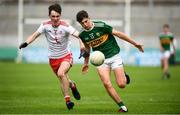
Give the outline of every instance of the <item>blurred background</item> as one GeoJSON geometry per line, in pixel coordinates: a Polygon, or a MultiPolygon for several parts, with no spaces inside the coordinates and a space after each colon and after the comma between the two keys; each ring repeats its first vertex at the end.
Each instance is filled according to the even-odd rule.
{"type": "MultiPolygon", "coordinates": [[[[62,7],[62,19],[67,21],[78,30],[80,30],[80,25],[76,21],[76,13],[81,10],[87,10],[92,20],[102,20],[111,25],[115,28],[127,34],[137,41],[143,44],[145,49],[145,53],[141,53],[135,48],[131,45],[121,40],[117,40],[121,49],[121,55],[124,61],[125,65],[152,66],[160,66],[160,61],[161,55],[159,49],[159,33],[162,32],[162,28],[163,24],[169,24],[171,32],[174,33],[175,38],[176,52],[176,58],[174,59],[176,63],[180,63],[180,0],[0,0],[0,61],[21,61],[24,63],[48,63],[47,50],[47,45],[46,40],[44,35],[41,35],[39,39],[38,39],[26,48],[19,52],[18,48],[19,44],[26,40],[27,37],[35,31],[36,31],[42,21],[48,19],[48,6],[54,3],[59,3],[62,7]]],[[[84,61],[78,59],[79,53],[79,45],[76,39],[72,38],[72,49],[75,63],[81,63],[84,61]]]]}

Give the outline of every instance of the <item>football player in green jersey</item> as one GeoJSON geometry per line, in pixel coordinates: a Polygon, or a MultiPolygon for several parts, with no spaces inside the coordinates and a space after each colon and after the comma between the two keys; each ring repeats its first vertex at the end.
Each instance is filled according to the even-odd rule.
{"type": "Polygon", "coordinates": [[[164,32],[160,33],[159,37],[160,43],[160,50],[162,53],[161,63],[163,71],[163,75],[162,78],[165,79],[170,78],[169,69],[168,71],[169,66],[169,62],[168,61],[170,57],[171,54],[170,49],[172,44],[173,48],[173,51],[175,51],[175,46],[173,42],[174,37],[172,33],[170,32],[170,28],[168,24],[164,24],[163,27],[163,31],[164,32]]]}
{"type": "MultiPolygon", "coordinates": [[[[143,46],[141,44],[137,43],[134,41],[129,37],[123,33],[119,31],[116,30],[109,25],[101,21],[92,21],[89,17],[87,12],[83,10],[77,13],[76,18],[83,28],[79,35],[79,36],[85,45],[87,50],[86,52],[90,53],[90,49],[91,47],[93,51],[100,51],[105,55],[105,59],[104,63],[100,66],[96,67],[100,78],[107,92],[118,105],[119,107],[118,111],[121,112],[127,112],[128,110],[125,105],[124,105],[122,100],[112,85],[110,78],[110,73],[112,69],[115,75],[115,79],[117,84],[120,88],[125,88],[126,84],[130,81],[125,76],[125,72],[124,72],[122,60],[119,53],[120,53],[120,49],[116,41],[114,36],[115,36],[126,41],[130,43],[140,50],[142,52],[144,52],[143,46]]],[[[84,64],[82,68],[82,72],[85,73],[88,71],[89,54],[83,57],[85,57],[84,64]]]]}

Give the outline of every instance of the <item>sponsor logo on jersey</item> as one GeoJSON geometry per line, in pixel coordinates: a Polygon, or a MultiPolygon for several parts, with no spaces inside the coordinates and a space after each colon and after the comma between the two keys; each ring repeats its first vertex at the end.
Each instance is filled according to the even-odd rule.
{"type": "Polygon", "coordinates": [[[108,38],[108,34],[105,34],[100,37],[94,40],[87,42],[88,45],[92,47],[97,47],[102,44],[106,41],[107,41],[108,38]]]}
{"type": "Polygon", "coordinates": [[[170,44],[171,42],[171,40],[167,38],[164,38],[160,40],[161,42],[161,44],[170,44]]]}

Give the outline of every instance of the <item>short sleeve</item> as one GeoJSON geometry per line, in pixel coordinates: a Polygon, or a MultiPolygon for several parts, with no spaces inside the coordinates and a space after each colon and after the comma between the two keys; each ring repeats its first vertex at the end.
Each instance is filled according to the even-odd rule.
{"type": "Polygon", "coordinates": [[[80,32],[79,37],[85,45],[86,43],[86,42],[84,38],[85,38],[85,36],[83,32],[80,32]]]}
{"type": "Polygon", "coordinates": [[[44,27],[42,23],[37,30],[39,33],[43,33],[44,31],[44,27]]]}
{"type": "Polygon", "coordinates": [[[66,31],[72,35],[76,30],[75,28],[69,25],[68,27],[67,25],[66,31]]]}
{"type": "Polygon", "coordinates": [[[174,39],[174,35],[172,33],[170,39],[173,40],[174,39]]]}
{"type": "Polygon", "coordinates": [[[83,42],[85,42],[82,36],[82,32],[81,34],[80,32],[79,37],[82,41],[83,42]]]}
{"type": "Polygon", "coordinates": [[[104,23],[104,29],[107,33],[111,34],[112,32],[112,28],[113,30],[112,26],[108,25],[109,24],[104,23]]]}

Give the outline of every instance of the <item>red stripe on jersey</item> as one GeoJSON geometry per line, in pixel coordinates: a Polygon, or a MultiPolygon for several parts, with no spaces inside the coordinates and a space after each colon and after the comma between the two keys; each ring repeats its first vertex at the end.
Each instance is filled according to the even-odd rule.
{"type": "Polygon", "coordinates": [[[68,26],[67,22],[63,21],[60,21],[60,25],[68,27],[69,25],[68,26]]]}
{"type": "MultiPolygon", "coordinates": [[[[67,22],[63,21],[59,21],[58,26],[60,25],[68,27],[69,26],[67,22]]],[[[42,25],[47,25],[48,24],[52,25],[52,21],[47,21],[42,23],[44,24],[42,25]]]]}
{"type": "Polygon", "coordinates": [[[52,25],[52,22],[51,21],[50,21],[43,22],[43,25],[47,25],[48,24],[52,25]]]}

